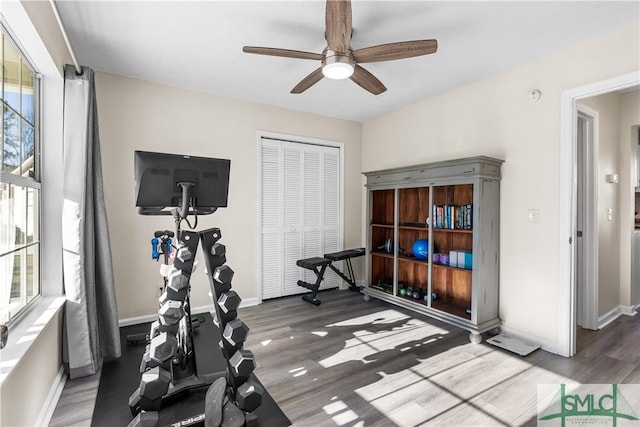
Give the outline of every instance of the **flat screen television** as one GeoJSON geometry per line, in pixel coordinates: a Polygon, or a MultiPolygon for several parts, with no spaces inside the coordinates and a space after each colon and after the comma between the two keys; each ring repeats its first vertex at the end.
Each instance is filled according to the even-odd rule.
{"type": "Polygon", "coordinates": [[[185,217],[189,214],[205,215],[213,213],[218,208],[227,206],[228,196],[230,165],[230,160],[224,159],[142,151],[135,150],[134,155],[134,163],[136,206],[141,215],[171,215],[173,208],[180,208],[181,216],[185,217]]]}

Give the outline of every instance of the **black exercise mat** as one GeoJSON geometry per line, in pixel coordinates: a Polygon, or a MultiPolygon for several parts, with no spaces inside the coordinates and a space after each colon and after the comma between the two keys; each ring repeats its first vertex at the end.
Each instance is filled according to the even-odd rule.
{"type": "MultiPolygon", "coordinates": [[[[120,358],[105,361],[103,365],[98,392],[91,425],[97,427],[108,427],[127,426],[132,417],[128,404],[129,396],[138,388],[141,375],[139,371],[140,362],[145,350],[145,344],[132,345],[127,343],[126,335],[149,332],[150,323],[120,328],[122,351],[120,358]]],[[[196,357],[199,373],[204,374],[224,371],[226,363],[219,348],[219,332],[213,323],[211,316],[203,313],[204,321],[196,331],[195,338],[196,357]]],[[[204,413],[204,399],[206,387],[202,388],[187,392],[163,406],[159,413],[159,426],[169,426],[175,422],[204,413]]],[[[265,389],[262,405],[256,410],[261,427],[279,427],[292,424],[265,389]]]]}

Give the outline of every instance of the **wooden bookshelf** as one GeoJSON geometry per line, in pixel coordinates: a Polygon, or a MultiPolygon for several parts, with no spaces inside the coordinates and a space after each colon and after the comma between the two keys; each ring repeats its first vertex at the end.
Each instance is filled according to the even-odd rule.
{"type": "Polygon", "coordinates": [[[466,159],[367,173],[369,227],[368,232],[368,277],[369,287],[364,290],[365,298],[374,297],[415,310],[471,331],[470,340],[480,342],[480,334],[499,325],[498,310],[499,181],[501,160],[484,157],[466,159]],[[420,239],[427,240],[429,249],[426,259],[419,259],[412,251],[413,244],[420,239]],[[467,262],[459,266],[447,259],[457,252],[463,253],[459,260],[467,262]],[[408,287],[417,291],[418,299],[402,294],[408,287]],[[386,244],[391,239],[392,245],[386,244]]]}

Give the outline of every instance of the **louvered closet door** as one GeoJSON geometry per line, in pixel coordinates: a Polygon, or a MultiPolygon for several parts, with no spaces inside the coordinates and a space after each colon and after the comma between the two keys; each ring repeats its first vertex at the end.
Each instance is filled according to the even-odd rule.
{"type": "MultiPolygon", "coordinates": [[[[340,171],[340,148],[273,140],[263,139],[261,151],[262,158],[261,190],[261,221],[262,229],[261,262],[262,299],[309,292],[296,284],[299,279],[314,283],[317,277],[310,271],[296,266],[296,260],[317,256],[342,249],[340,196],[341,192],[340,171]]],[[[327,270],[322,288],[339,286],[339,279],[333,271],[327,270]]]]}
{"type": "MultiPolygon", "coordinates": [[[[339,251],[343,249],[341,235],[340,236],[341,215],[340,198],[341,193],[340,182],[340,157],[339,149],[331,147],[323,147],[322,152],[322,185],[323,183],[322,193],[323,253],[330,253],[339,251]]],[[[325,276],[325,280],[320,288],[329,288],[338,287],[341,282],[341,280],[333,270],[327,269],[325,276]]],[[[341,270],[343,262],[338,262],[333,264],[341,270]]]]}
{"type": "Polygon", "coordinates": [[[283,261],[282,267],[284,279],[282,295],[293,295],[306,290],[297,285],[297,281],[302,277],[301,268],[296,265],[296,261],[302,258],[302,201],[301,197],[302,187],[301,175],[302,171],[302,155],[301,144],[282,142],[283,158],[282,157],[283,183],[283,261]]]}
{"type": "Polygon", "coordinates": [[[282,296],[283,273],[282,266],[282,159],[282,151],[281,144],[277,141],[263,140],[261,148],[261,254],[260,272],[262,287],[262,298],[267,299],[282,296]]]}

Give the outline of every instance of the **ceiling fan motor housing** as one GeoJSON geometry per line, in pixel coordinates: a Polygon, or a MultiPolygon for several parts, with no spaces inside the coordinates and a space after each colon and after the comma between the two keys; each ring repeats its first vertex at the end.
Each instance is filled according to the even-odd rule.
{"type": "Polygon", "coordinates": [[[337,79],[348,78],[353,72],[356,62],[351,49],[350,48],[346,54],[334,51],[327,47],[323,50],[321,62],[324,76],[330,78],[337,79]],[[340,68],[342,71],[335,75],[335,71],[331,72],[332,71],[326,72],[331,68],[340,68]]]}

